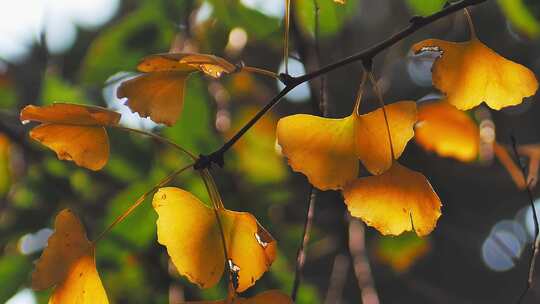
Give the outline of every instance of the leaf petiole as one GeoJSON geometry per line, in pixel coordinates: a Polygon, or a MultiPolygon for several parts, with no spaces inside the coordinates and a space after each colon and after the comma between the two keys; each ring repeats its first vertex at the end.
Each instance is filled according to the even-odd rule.
{"type": "Polygon", "coordinates": [[[190,164],[177,170],[167,176],[157,183],[154,187],[143,194],[123,213],[119,216],[100,234],[98,236],[92,243],[94,245],[108,233],[115,226],[121,222],[135,210],[139,206],[144,202],[147,197],[160,188],[164,186],[173,180],[177,176],[189,168],[193,167],[193,164],[190,164]]]}

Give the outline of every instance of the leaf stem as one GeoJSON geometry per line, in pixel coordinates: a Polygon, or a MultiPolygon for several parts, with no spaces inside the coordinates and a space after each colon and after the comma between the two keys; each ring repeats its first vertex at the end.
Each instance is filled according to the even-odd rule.
{"type": "Polygon", "coordinates": [[[373,88],[374,90],[381,107],[383,114],[387,131],[389,144],[390,148],[391,160],[393,161],[396,157],[394,150],[389,121],[382,94],[382,92],[379,87],[376,81],[372,72],[371,71],[367,71],[368,74],[373,88]]]}
{"type": "Polygon", "coordinates": [[[214,182],[213,178],[208,170],[206,169],[200,171],[201,179],[202,177],[204,183],[212,202],[212,207],[220,233],[220,235],[224,252],[225,266],[228,270],[230,282],[231,282],[234,288],[234,295],[236,295],[236,290],[238,287],[238,278],[236,273],[233,269],[234,265],[233,260],[229,258],[228,253],[224,231],[219,211],[224,209],[219,193],[214,182]]]}
{"type": "Polygon", "coordinates": [[[253,73],[269,77],[279,80],[281,80],[277,74],[271,71],[259,68],[249,66],[245,66],[240,70],[247,72],[253,73]]]}
{"type": "Polygon", "coordinates": [[[114,227],[121,222],[135,210],[139,206],[144,202],[147,197],[160,188],[167,184],[180,174],[194,165],[190,164],[175,171],[158,182],[154,187],[143,194],[123,213],[119,216],[92,242],[94,245],[100,240],[114,227]]]}
{"type": "Polygon", "coordinates": [[[172,147],[184,153],[189,156],[192,160],[197,161],[197,157],[192,153],[170,140],[166,138],[154,133],[132,128],[122,126],[118,125],[116,125],[112,127],[114,127],[121,130],[135,133],[151,137],[172,147]]]}
{"type": "Polygon", "coordinates": [[[289,36],[290,14],[290,1],[292,0],[285,0],[285,6],[284,27],[284,41],[283,54],[283,58],[285,65],[285,74],[288,74],[288,63],[289,41],[289,36]]]}

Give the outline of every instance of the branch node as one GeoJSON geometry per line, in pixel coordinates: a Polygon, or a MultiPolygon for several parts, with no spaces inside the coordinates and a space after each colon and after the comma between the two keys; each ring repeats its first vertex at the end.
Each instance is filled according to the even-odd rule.
{"type": "Polygon", "coordinates": [[[201,170],[210,168],[212,165],[212,163],[216,164],[221,168],[223,168],[224,164],[224,160],[223,153],[216,151],[216,152],[206,155],[200,154],[199,157],[193,166],[194,170],[201,170]]]}
{"type": "Polygon", "coordinates": [[[280,73],[278,76],[280,81],[286,86],[292,86],[296,85],[297,82],[296,78],[286,73],[280,73]]]}
{"type": "Polygon", "coordinates": [[[361,60],[361,61],[364,68],[366,72],[371,73],[373,69],[373,58],[371,57],[367,57],[361,60]]]}
{"type": "Polygon", "coordinates": [[[417,25],[421,24],[424,20],[425,18],[422,16],[416,15],[410,18],[409,23],[414,24],[412,25],[417,25]]]}

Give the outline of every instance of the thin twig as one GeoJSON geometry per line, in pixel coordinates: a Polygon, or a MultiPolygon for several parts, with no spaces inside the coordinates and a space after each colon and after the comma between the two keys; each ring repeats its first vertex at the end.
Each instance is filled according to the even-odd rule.
{"type": "Polygon", "coordinates": [[[359,290],[360,288],[362,303],[365,304],[379,304],[379,299],[376,291],[366,250],[365,237],[365,229],[362,223],[348,216],[349,222],[349,248],[353,262],[354,271],[357,279],[359,290]]]}
{"type": "Polygon", "coordinates": [[[332,304],[341,303],[342,296],[344,287],[346,282],[350,264],[349,256],[342,253],[335,256],[329,281],[329,285],[326,294],[324,304],[332,304]]]}
{"type": "Polygon", "coordinates": [[[189,156],[192,160],[196,161],[197,157],[192,153],[170,140],[166,138],[154,133],[132,128],[122,126],[118,125],[114,125],[115,128],[126,131],[136,133],[154,138],[155,139],[169,145],[174,148],[177,149],[182,152],[189,156]]]}
{"type": "Polygon", "coordinates": [[[306,253],[306,248],[310,238],[310,234],[314,216],[315,202],[318,190],[312,186],[311,186],[306,215],[303,232],[303,237],[297,252],[296,266],[295,273],[295,277],[291,294],[291,298],[295,302],[301,279],[301,274],[305,263],[306,253]]]}
{"type": "MultiPolygon", "coordinates": [[[[535,207],[533,195],[529,186],[527,185],[525,188],[526,193],[527,193],[531,209],[532,209],[535,233],[534,234],[534,240],[531,247],[531,254],[529,262],[529,267],[527,279],[525,287],[518,300],[518,303],[522,303],[527,293],[533,284],[533,278],[537,255],[538,255],[540,242],[538,237],[540,231],[538,218],[535,207]]],[[[511,135],[512,148],[516,158],[519,164],[524,179],[526,179],[526,174],[525,170],[521,164],[519,160],[519,156],[515,137],[511,135]]]]}
{"type": "Polygon", "coordinates": [[[285,29],[284,30],[284,41],[283,54],[283,58],[285,66],[285,73],[288,74],[288,63],[289,41],[289,34],[290,14],[290,10],[291,0],[285,0],[285,8],[284,25],[285,29]]]}
{"type": "Polygon", "coordinates": [[[482,3],[489,0],[462,0],[462,1],[451,4],[440,11],[426,17],[416,16],[411,19],[409,25],[402,30],[377,44],[360,52],[331,64],[325,66],[317,70],[298,77],[289,76],[287,73],[279,75],[280,80],[285,84],[285,88],[282,90],[267,103],[254,117],[220,148],[214,152],[207,155],[201,155],[194,167],[197,169],[209,168],[213,162],[220,166],[224,166],[224,153],[228,151],[261,117],[284,97],[289,92],[300,84],[323,75],[329,72],[349,64],[357,61],[368,62],[372,61],[376,55],[400,41],[411,35],[420,29],[438,20],[464,8],[482,3]]]}

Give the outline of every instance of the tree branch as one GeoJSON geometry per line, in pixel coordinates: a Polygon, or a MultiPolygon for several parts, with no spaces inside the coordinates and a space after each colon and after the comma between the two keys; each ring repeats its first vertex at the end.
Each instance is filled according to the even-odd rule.
{"type": "Polygon", "coordinates": [[[366,65],[371,65],[372,60],[376,55],[400,41],[411,35],[420,29],[436,21],[467,7],[477,5],[489,0],[463,0],[447,6],[440,11],[431,15],[425,17],[417,16],[412,17],[408,26],[386,39],[371,47],[353,55],[331,64],[325,66],[317,70],[298,77],[294,77],[283,73],[279,75],[280,80],[285,84],[285,88],[275,96],[241,129],[218,150],[208,155],[201,155],[194,168],[199,170],[209,168],[213,163],[223,167],[224,163],[224,153],[228,151],[261,117],[284,97],[286,94],[299,85],[305,82],[318,77],[329,72],[354,62],[361,61],[366,65]]]}

